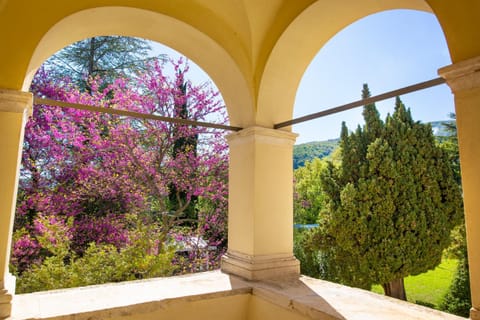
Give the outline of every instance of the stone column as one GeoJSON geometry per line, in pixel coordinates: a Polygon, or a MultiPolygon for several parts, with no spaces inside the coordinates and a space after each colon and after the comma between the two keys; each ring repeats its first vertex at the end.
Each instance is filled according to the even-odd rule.
{"type": "Polygon", "coordinates": [[[0,319],[8,317],[11,312],[11,301],[15,288],[15,279],[9,272],[9,262],[13,222],[14,218],[20,165],[24,131],[25,124],[32,111],[32,94],[14,90],[0,89],[0,202],[0,319]]]}
{"type": "Polygon", "coordinates": [[[284,277],[299,277],[299,262],[293,255],[293,172],[292,155],[293,145],[297,135],[289,132],[258,127],[251,127],[228,136],[230,151],[229,182],[228,243],[228,250],[222,261],[222,271],[240,276],[250,280],[255,280],[284,277]]]}
{"type": "Polygon", "coordinates": [[[480,56],[469,60],[459,62],[449,66],[439,69],[439,73],[447,82],[454,94],[459,145],[464,202],[470,277],[472,300],[471,319],[480,320],[480,56]]]}

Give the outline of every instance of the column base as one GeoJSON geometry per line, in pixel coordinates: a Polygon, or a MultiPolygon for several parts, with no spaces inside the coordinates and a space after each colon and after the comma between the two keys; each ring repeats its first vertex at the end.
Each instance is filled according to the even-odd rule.
{"type": "Polygon", "coordinates": [[[473,320],[480,320],[480,310],[479,310],[475,308],[471,308],[470,313],[470,319],[473,320]]]}
{"type": "Polygon", "coordinates": [[[257,280],[276,279],[281,278],[285,279],[298,278],[300,275],[300,263],[293,255],[285,254],[267,255],[255,256],[229,251],[222,257],[221,270],[226,273],[236,275],[248,280],[257,280]]]}
{"type": "Polygon", "coordinates": [[[11,301],[13,296],[5,289],[1,289],[0,292],[0,319],[4,319],[9,317],[11,314],[12,305],[11,301]]]}
{"type": "Polygon", "coordinates": [[[15,289],[16,278],[9,273],[7,273],[4,280],[0,282],[0,319],[8,318],[11,314],[12,306],[12,300],[15,289]]]}

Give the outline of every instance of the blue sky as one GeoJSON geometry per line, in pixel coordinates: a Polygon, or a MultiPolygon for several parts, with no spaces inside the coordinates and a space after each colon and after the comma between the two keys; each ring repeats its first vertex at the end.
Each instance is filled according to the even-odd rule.
{"type": "MultiPolygon", "coordinates": [[[[294,111],[294,118],[354,101],[360,98],[363,83],[368,83],[372,95],[374,95],[438,77],[436,70],[451,63],[445,39],[437,20],[433,14],[409,10],[396,10],[378,13],[362,19],[342,30],[323,47],[308,67],[298,88],[294,111]]],[[[454,111],[453,97],[447,85],[441,85],[432,88],[402,96],[402,101],[411,109],[413,118],[425,122],[448,119],[448,114],[454,111]]],[[[348,127],[352,130],[362,123],[361,108],[355,109],[294,126],[293,131],[300,134],[296,144],[312,141],[326,140],[339,137],[341,121],[346,121],[348,127]]],[[[190,61],[192,81],[197,82],[209,81],[208,75],[190,61]]],[[[390,99],[383,102],[378,102],[377,106],[383,118],[393,110],[394,100],[390,99]]],[[[174,56],[179,55],[169,48],[159,47],[155,50],[174,56]]]]}

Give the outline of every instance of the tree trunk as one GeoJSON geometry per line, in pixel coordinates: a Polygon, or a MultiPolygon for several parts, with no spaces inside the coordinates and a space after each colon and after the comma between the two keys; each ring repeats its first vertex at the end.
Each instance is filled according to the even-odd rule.
{"type": "Polygon", "coordinates": [[[401,278],[400,279],[396,279],[382,285],[383,289],[384,289],[385,295],[402,300],[406,301],[407,300],[404,285],[404,280],[405,279],[401,278]]]}
{"type": "Polygon", "coordinates": [[[88,77],[92,77],[94,74],[96,68],[95,67],[95,52],[96,48],[95,47],[95,41],[96,41],[95,37],[92,37],[90,40],[90,44],[88,60],[88,77]]]}

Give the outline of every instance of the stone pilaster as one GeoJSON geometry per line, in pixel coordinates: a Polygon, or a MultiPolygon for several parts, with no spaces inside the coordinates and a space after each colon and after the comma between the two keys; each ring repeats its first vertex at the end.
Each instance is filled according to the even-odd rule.
{"type": "Polygon", "coordinates": [[[462,176],[462,184],[464,196],[465,219],[467,234],[467,242],[472,300],[471,319],[480,320],[480,160],[480,56],[471,59],[459,62],[449,66],[439,69],[439,75],[445,78],[455,97],[455,104],[462,176]]]}
{"type": "Polygon", "coordinates": [[[0,89],[0,189],[0,319],[8,317],[11,311],[11,301],[15,288],[15,278],[10,274],[8,269],[13,225],[18,184],[18,180],[23,140],[24,129],[27,119],[32,113],[32,94],[19,91],[4,89],[0,89]]]}
{"type": "Polygon", "coordinates": [[[229,187],[228,251],[222,260],[222,271],[240,276],[247,279],[254,280],[273,278],[299,276],[299,263],[293,255],[293,172],[292,155],[293,145],[297,135],[289,132],[258,127],[251,127],[230,135],[228,139],[230,150],[229,187]]]}

